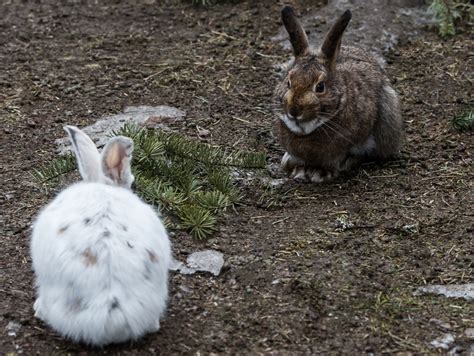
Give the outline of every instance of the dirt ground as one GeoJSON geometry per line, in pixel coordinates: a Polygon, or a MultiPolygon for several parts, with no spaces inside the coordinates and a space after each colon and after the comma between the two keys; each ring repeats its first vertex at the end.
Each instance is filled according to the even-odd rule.
{"type": "MultiPolygon", "coordinates": [[[[403,157],[383,165],[370,164],[327,185],[287,183],[272,196],[273,206],[266,200],[252,198],[263,194],[255,186],[241,188],[248,194],[242,206],[228,212],[217,233],[207,242],[198,242],[182,232],[173,239],[175,256],[183,261],[190,252],[210,247],[224,252],[227,265],[217,278],[206,274],[187,276],[172,273],[169,309],[160,331],[137,342],[93,350],[63,340],[33,316],[32,272],[28,246],[31,222],[40,207],[51,198],[31,179],[31,170],[55,157],[54,138],[63,137],[62,126],[66,123],[84,126],[107,114],[119,113],[126,105],[172,105],[186,111],[188,120],[180,130],[197,139],[197,126],[210,130],[209,143],[267,152],[269,164],[278,162],[282,152],[272,135],[271,96],[279,75],[273,66],[288,59],[290,54],[269,39],[278,32],[280,1],[265,1],[215,5],[209,10],[170,0],[167,4],[119,5],[0,5],[0,119],[1,189],[0,354],[113,353],[131,354],[288,353],[327,354],[437,353],[428,343],[447,332],[453,335],[462,355],[473,351],[472,342],[463,332],[474,325],[473,303],[433,296],[413,296],[414,289],[423,284],[473,283],[474,180],[472,132],[460,133],[452,128],[450,120],[473,104],[472,63],[469,56],[474,44],[465,31],[446,41],[427,30],[422,37],[405,39],[390,57],[387,71],[402,99],[407,134],[403,157]],[[16,336],[8,336],[6,326],[11,320],[22,324],[16,336]]],[[[320,2],[297,1],[303,13],[320,2]]]]}

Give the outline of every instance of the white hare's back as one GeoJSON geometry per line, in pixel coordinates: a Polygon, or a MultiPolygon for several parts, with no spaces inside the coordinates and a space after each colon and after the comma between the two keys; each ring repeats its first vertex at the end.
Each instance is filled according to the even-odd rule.
{"type": "Polygon", "coordinates": [[[36,279],[38,298],[35,304],[36,315],[49,324],[61,334],[74,340],[94,345],[100,345],[134,339],[159,328],[159,319],[165,309],[168,292],[167,279],[171,256],[169,240],[165,229],[153,210],[127,189],[97,183],[79,183],[70,187],[57,196],[40,214],[34,225],[31,250],[36,279]]]}

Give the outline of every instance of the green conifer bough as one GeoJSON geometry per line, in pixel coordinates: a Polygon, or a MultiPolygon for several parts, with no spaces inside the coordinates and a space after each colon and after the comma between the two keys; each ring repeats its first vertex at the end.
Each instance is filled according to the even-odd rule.
{"type": "Polygon", "coordinates": [[[429,8],[434,14],[439,26],[439,34],[444,37],[455,35],[456,31],[455,26],[455,22],[457,19],[467,17],[468,19],[468,25],[471,26],[474,20],[474,6],[470,2],[470,0],[432,0],[429,8]]]}
{"type": "MultiPolygon", "coordinates": [[[[232,151],[193,140],[179,134],[145,129],[132,125],[125,125],[122,129],[114,134],[130,137],[134,140],[134,149],[132,165],[137,193],[148,202],[159,207],[169,228],[186,230],[199,239],[209,236],[216,228],[217,218],[228,207],[238,202],[240,195],[233,179],[233,169],[265,169],[266,159],[264,154],[241,151],[232,151]]],[[[57,178],[76,169],[75,158],[69,154],[54,160],[49,164],[34,171],[36,179],[42,183],[57,183],[57,178]]]]}

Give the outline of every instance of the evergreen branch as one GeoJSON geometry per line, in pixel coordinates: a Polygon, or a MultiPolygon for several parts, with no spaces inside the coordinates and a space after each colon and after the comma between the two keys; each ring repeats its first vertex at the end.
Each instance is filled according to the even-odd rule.
{"type": "Polygon", "coordinates": [[[208,167],[208,180],[211,185],[216,189],[228,197],[231,202],[237,202],[240,200],[240,196],[234,184],[230,171],[227,169],[222,167],[216,168],[212,167],[208,167]]]}
{"type": "Polygon", "coordinates": [[[203,208],[216,213],[220,211],[224,211],[231,203],[229,197],[225,195],[221,192],[217,190],[212,191],[198,191],[193,195],[193,199],[197,204],[203,208]]]}
{"type": "Polygon", "coordinates": [[[62,176],[75,170],[77,166],[75,158],[71,153],[65,155],[50,162],[50,163],[33,170],[33,174],[34,178],[38,180],[40,184],[44,184],[50,181],[52,181],[62,176]]]}
{"type": "Polygon", "coordinates": [[[454,20],[451,11],[451,4],[450,0],[433,0],[429,8],[433,13],[438,22],[439,26],[439,34],[443,37],[450,35],[455,35],[454,20]]]}
{"type": "Polygon", "coordinates": [[[472,22],[474,18],[474,6],[467,0],[432,0],[429,9],[433,14],[438,23],[439,29],[439,34],[443,37],[455,35],[456,31],[454,26],[457,19],[468,17],[468,24],[472,25],[472,22]]]}
{"type": "MultiPolygon", "coordinates": [[[[265,167],[266,161],[264,154],[239,151],[233,151],[192,140],[179,134],[145,129],[132,125],[127,125],[111,135],[121,135],[129,137],[134,141],[134,149],[132,165],[137,193],[146,201],[151,204],[162,208],[168,225],[175,228],[188,230],[193,236],[202,239],[216,230],[217,216],[229,206],[238,202],[242,198],[234,182],[233,175],[229,167],[235,167],[252,169],[265,167]]],[[[76,166],[74,156],[68,155],[57,159],[47,166],[35,171],[35,175],[40,181],[44,182],[58,177],[74,170],[76,166]]]]}
{"type": "Polygon", "coordinates": [[[463,113],[462,115],[456,117],[452,120],[452,124],[454,128],[460,131],[466,131],[473,130],[474,128],[474,110],[471,108],[463,113]]]}
{"type": "Polygon", "coordinates": [[[177,213],[178,216],[181,220],[181,227],[189,231],[191,235],[199,239],[204,239],[208,235],[209,235],[216,230],[216,220],[215,216],[211,214],[211,212],[201,207],[190,205],[185,205],[178,208],[177,213]]]}

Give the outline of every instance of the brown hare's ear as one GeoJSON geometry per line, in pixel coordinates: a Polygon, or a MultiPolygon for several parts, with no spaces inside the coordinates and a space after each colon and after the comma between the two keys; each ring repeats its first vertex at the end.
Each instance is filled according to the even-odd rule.
{"type": "Polygon", "coordinates": [[[282,10],[282,20],[285,27],[289,35],[295,57],[307,54],[309,51],[309,46],[307,37],[305,32],[299,21],[297,19],[293,9],[291,6],[284,6],[282,10]]]}
{"type": "Polygon", "coordinates": [[[341,44],[341,39],[344,32],[348,24],[351,19],[352,15],[350,10],[346,10],[339,18],[327,34],[321,47],[321,52],[324,60],[331,70],[334,70],[337,58],[340,50],[341,44]]]}

